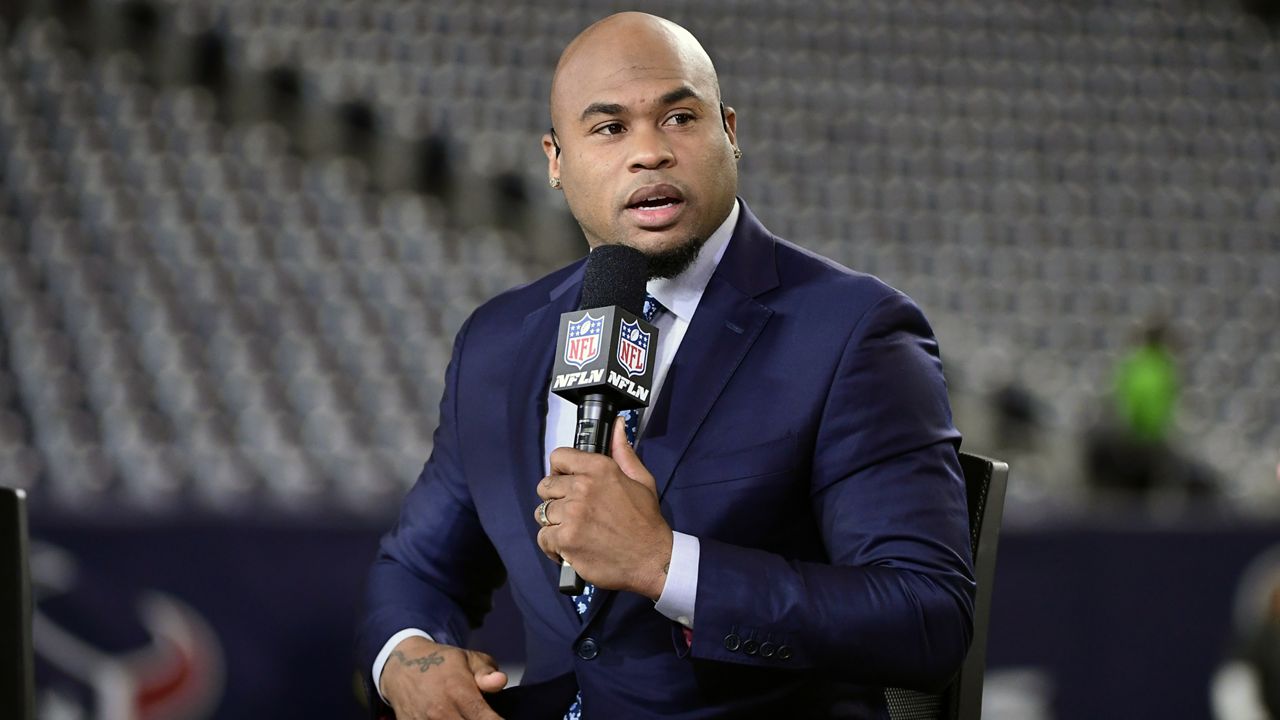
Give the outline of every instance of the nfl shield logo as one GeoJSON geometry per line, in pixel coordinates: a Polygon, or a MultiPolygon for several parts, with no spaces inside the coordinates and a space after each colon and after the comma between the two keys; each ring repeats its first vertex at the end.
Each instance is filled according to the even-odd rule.
{"type": "Polygon", "coordinates": [[[618,346],[617,359],[621,366],[631,375],[643,374],[647,367],[647,357],[651,334],[641,330],[638,323],[629,321],[622,321],[620,328],[620,338],[618,346]]]}
{"type": "Polygon", "coordinates": [[[569,323],[563,361],[580,369],[585,365],[593,361],[599,356],[602,334],[604,317],[597,318],[587,314],[582,319],[569,323]]]}

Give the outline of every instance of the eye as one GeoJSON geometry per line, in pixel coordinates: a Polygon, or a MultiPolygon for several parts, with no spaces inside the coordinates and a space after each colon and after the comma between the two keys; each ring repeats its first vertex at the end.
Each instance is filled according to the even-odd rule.
{"type": "Polygon", "coordinates": [[[688,124],[697,119],[692,113],[686,112],[678,112],[673,114],[666,119],[665,124],[679,126],[688,124]]]}
{"type": "Polygon", "coordinates": [[[624,131],[624,127],[622,123],[617,121],[607,123],[598,127],[594,131],[595,133],[610,136],[619,134],[624,131]]]}

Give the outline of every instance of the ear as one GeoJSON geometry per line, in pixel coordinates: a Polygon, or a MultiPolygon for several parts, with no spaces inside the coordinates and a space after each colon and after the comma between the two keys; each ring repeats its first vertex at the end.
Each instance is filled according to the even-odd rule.
{"type": "Polygon", "coordinates": [[[737,148],[736,131],[736,111],[731,107],[726,105],[722,105],[723,125],[729,141],[733,147],[737,148]]]}
{"type": "Polygon", "coordinates": [[[560,175],[560,165],[559,156],[555,144],[550,133],[544,133],[542,140],[542,144],[544,152],[548,160],[548,178],[554,178],[559,179],[560,175]]]}

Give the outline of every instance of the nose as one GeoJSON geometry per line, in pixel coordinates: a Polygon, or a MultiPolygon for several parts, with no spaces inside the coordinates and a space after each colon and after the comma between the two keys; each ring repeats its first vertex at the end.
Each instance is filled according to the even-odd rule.
{"type": "Polygon", "coordinates": [[[674,152],[664,133],[657,129],[632,131],[632,145],[629,166],[632,171],[663,169],[673,166],[676,162],[674,152]]]}

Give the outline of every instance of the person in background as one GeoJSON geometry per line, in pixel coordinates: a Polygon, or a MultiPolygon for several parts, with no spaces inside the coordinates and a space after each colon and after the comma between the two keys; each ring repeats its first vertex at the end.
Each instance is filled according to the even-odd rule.
{"type": "Polygon", "coordinates": [[[1164,446],[1174,425],[1179,391],[1179,378],[1169,340],[1168,328],[1163,322],[1151,323],[1144,332],[1142,341],[1118,366],[1114,383],[1114,396],[1117,414],[1122,424],[1122,428],[1136,445],[1154,447],[1164,446]]]}
{"type": "Polygon", "coordinates": [[[1273,546],[1257,556],[1242,572],[1236,588],[1234,602],[1234,637],[1228,655],[1212,675],[1210,686],[1210,703],[1214,720],[1280,720],[1280,546],[1273,546]]]}
{"type": "Polygon", "coordinates": [[[1115,371],[1111,396],[1112,412],[1108,419],[1092,430],[1086,438],[1086,460],[1091,486],[1113,497],[1117,494],[1138,497],[1169,491],[1186,496],[1207,497],[1215,494],[1216,481],[1211,470],[1202,462],[1174,446],[1180,382],[1170,329],[1164,321],[1156,320],[1147,325],[1134,349],[1120,360],[1115,371]]]}

